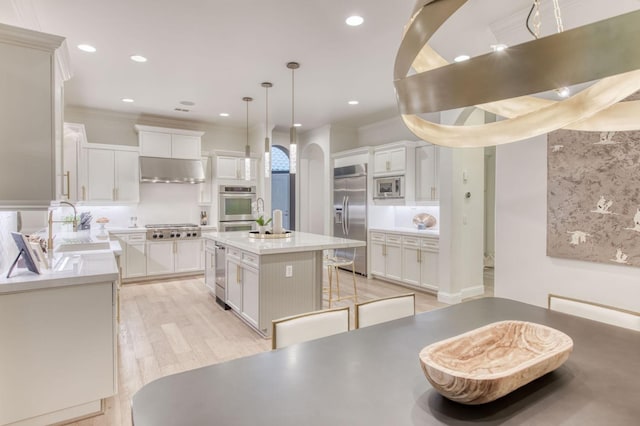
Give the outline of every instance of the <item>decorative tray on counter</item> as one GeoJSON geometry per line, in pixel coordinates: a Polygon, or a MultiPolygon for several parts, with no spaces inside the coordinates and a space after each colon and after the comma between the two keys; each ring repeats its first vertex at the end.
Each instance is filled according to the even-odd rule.
{"type": "Polygon", "coordinates": [[[287,238],[292,236],[292,232],[290,231],[285,231],[284,233],[280,234],[273,234],[269,232],[268,232],[261,234],[257,231],[250,231],[249,234],[249,238],[258,239],[280,239],[287,238]]]}

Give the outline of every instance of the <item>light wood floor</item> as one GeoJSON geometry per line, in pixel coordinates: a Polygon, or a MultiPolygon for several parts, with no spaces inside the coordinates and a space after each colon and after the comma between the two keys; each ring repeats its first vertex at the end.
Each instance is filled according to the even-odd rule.
{"type": "MultiPolygon", "coordinates": [[[[160,377],[270,350],[272,341],[260,337],[230,311],[225,311],[217,305],[204,286],[204,277],[159,281],[124,285],[121,290],[121,320],[119,326],[118,375],[119,391],[117,395],[106,400],[105,414],[71,424],[78,426],[131,426],[131,398],[142,386],[160,377]]],[[[413,291],[406,288],[381,281],[357,276],[358,302],[364,301],[413,291]]],[[[416,291],[416,312],[422,312],[446,306],[436,300],[436,296],[416,291]]],[[[346,296],[352,292],[351,273],[340,271],[341,293],[346,296]]],[[[353,306],[353,301],[344,300],[332,306],[353,306]]],[[[492,275],[489,285],[487,294],[492,294],[492,275]]],[[[328,307],[326,293],[324,307],[328,307]]],[[[355,324],[352,316],[351,325],[355,324]]]]}

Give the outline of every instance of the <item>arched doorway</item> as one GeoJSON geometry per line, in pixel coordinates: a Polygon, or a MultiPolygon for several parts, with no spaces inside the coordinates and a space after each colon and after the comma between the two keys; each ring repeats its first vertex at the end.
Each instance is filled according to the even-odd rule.
{"type": "Polygon", "coordinates": [[[272,210],[280,209],[283,213],[283,225],[284,229],[291,230],[295,229],[295,175],[290,174],[289,152],[286,148],[279,145],[273,145],[271,149],[271,161],[272,165],[271,178],[271,202],[272,210]]]}

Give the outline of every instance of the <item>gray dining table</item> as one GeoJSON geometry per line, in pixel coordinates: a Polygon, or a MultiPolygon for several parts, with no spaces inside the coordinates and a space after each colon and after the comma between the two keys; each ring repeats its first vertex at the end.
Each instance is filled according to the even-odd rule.
{"type": "Polygon", "coordinates": [[[144,386],[132,398],[132,418],[135,426],[242,425],[456,425],[476,424],[493,425],[637,425],[640,420],[640,333],[552,311],[520,302],[498,298],[484,298],[345,333],[161,378],[144,386]],[[421,369],[418,354],[424,346],[501,320],[522,320],[547,325],[568,334],[574,340],[574,349],[568,360],[556,370],[491,403],[473,406],[453,402],[440,395],[427,381],[421,369]]]}

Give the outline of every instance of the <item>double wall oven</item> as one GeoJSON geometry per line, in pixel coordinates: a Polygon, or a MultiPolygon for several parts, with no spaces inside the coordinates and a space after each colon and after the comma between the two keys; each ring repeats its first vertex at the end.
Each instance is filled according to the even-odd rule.
{"type": "Polygon", "coordinates": [[[253,211],[256,200],[256,186],[227,185],[219,185],[219,198],[218,231],[222,232],[229,231],[248,231],[255,230],[256,225],[253,211]]]}

